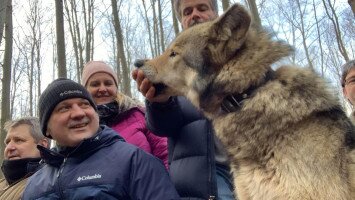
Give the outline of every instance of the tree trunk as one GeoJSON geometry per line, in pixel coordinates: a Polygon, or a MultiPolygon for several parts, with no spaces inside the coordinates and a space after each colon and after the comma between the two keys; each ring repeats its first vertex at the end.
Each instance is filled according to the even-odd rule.
{"type": "Polygon", "coordinates": [[[319,45],[320,53],[320,59],[321,65],[320,63],[321,72],[321,76],[324,77],[325,70],[324,67],[324,56],[322,43],[321,38],[321,33],[320,29],[319,22],[317,14],[317,10],[316,5],[314,1],[314,0],[313,1],[313,5],[315,21],[316,25],[317,33],[317,40],[319,45]]]}
{"type": "Polygon", "coordinates": [[[13,35],[12,12],[12,0],[7,0],[6,9],[5,33],[5,50],[3,64],[2,90],[1,113],[1,128],[0,147],[1,145],[0,154],[0,158],[1,162],[4,158],[3,156],[4,148],[4,142],[3,142],[6,136],[6,133],[3,128],[6,121],[10,120],[10,98],[11,76],[11,69],[13,41],[13,35]]]}
{"type": "Polygon", "coordinates": [[[154,57],[160,54],[160,46],[159,35],[158,24],[158,20],[156,15],[155,6],[155,2],[156,2],[155,0],[151,0],[151,4],[153,15],[153,27],[154,41],[153,39],[154,45],[154,57]]]}
{"type": "Polygon", "coordinates": [[[145,18],[147,26],[147,29],[149,37],[148,38],[149,42],[152,55],[152,57],[154,57],[157,55],[154,55],[154,50],[152,40],[151,27],[148,16],[148,12],[145,4],[145,0],[142,0],[144,10],[145,18]]]}
{"type": "Polygon", "coordinates": [[[260,29],[262,26],[261,21],[258,10],[255,0],[247,0],[251,13],[253,19],[253,23],[256,27],[260,29]]]}
{"type": "Polygon", "coordinates": [[[334,9],[334,8],[329,0],[327,0],[328,6],[327,6],[326,0],[322,0],[323,4],[325,8],[326,13],[331,22],[332,22],[334,29],[336,35],[337,45],[341,54],[346,62],[350,61],[347,51],[343,42],[342,36],[339,23],[338,18],[334,9]],[[330,12],[327,8],[329,5],[330,12]]]}
{"type": "Polygon", "coordinates": [[[39,42],[40,42],[37,35],[37,29],[39,33],[41,31],[40,30],[39,5],[38,1],[33,1],[31,6],[30,4],[30,12],[28,18],[29,23],[31,30],[31,34],[29,42],[30,46],[31,45],[29,62],[27,67],[27,71],[29,87],[29,114],[30,116],[34,116],[34,97],[33,93],[35,84],[34,85],[35,73],[34,75],[35,67],[35,61],[40,55],[36,54],[37,50],[36,47],[39,42]]]}
{"type": "Polygon", "coordinates": [[[19,84],[19,80],[22,75],[23,70],[21,70],[20,65],[20,58],[18,55],[17,58],[12,60],[15,62],[12,62],[12,69],[11,76],[12,76],[11,80],[12,84],[11,83],[10,98],[10,118],[12,119],[13,117],[15,101],[16,97],[16,93],[18,88],[21,87],[21,84],[19,84]]]}
{"type": "Polygon", "coordinates": [[[93,15],[94,15],[93,4],[93,0],[82,0],[83,9],[84,13],[84,17],[85,33],[86,34],[85,41],[85,63],[93,59],[91,55],[93,55],[92,53],[93,49],[90,47],[92,47],[93,39],[93,24],[94,20],[93,15]],[[87,9],[85,3],[85,2],[87,2],[87,9]]]}
{"type": "Polygon", "coordinates": [[[77,6],[76,1],[70,1],[70,8],[66,1],[64,1],[64,5],[68,20],[67,22],[69,26],[69,31],[71,36],[71,40],[73,44],[74,55],[75,59],[77,77],[77,81],[80,82],[81,78],[80,79],[81,73],[81,69],[83,66],[83,57],[82,59],[83,51],[83,46],[82,48],[80,29],[77,14],[77,6]]]}
{"type": "Polygon", "coordinates": [[[164,52],[165,50],[165,39],[163,26],[162,13],[161,2],[162,1],[158,0],[158,9],[159,21],[160,37],[161,43],[160,41],[161,45],[161,52],[164,52]]]}
{"type": "MultiPolygon", "coordinates": [[[[39,42],[38,42],[36,47],[37,53],[37,57],[36,61],[37,67],[37,88],[36,95],[34,96],[39,97],[41,93],[41,70],[42,72],[41,67],[41,45],[42,37],[42,33],[40,32],[39,38],[39,42]]],[[[36,107],[36,114],[37,112],[37,105],[36,107]]]]}
{"type": "Polygon", "coordinates": [[[222,0],[222,5],[223,11],[225,11],[230,7],[230,3],[229,0],[222,0]]]}
{"type": "Polygon", "coordinates": [[[355,17],[355,0],[348,0],[348,2],[355,17]]]}
{"type": "Polygon", "coordinates": [[[130,71],[126,60],[124,48],[123,41],[122,31],[120,21],[118,14],[117,4],[117,0],[111,0],[112,4],[112,7],[113,19],[116,35],[116,40],[118,52],[118,56],[117,62],[122,61],[120,62],[122,69],[122,76],[123,90],[122,92],[128,96],[132,96],[131,92],[130,79],[130,71]]]}
{"type": "Polygon", "coordinates": [[[171,0],[171,6],[172,12],[173,24],[175,35],[176,37],[180,31],[179,29],[179,25],[178,21],[174,8],[174,3],[173,1],[175,0],[171,0]]]}
{"type": "MultiPolygon", "coordinates": [[[[84,47],[82,43],[82,38],[83,36],[81,35],[80,24],[78,18],[77,5],[75,1],[71,1],[72,8],[71,6],[72,12],[73,18],[72,18],[74,26],[73,25],[74,31],[74,32],[76,35],[76,40],[78,51],[77,49],[78,55],[78,65],[76,66],[78,78],[78,80],[82,80],[80,78],[82,70],[84,63],[83,52],[84,54],[84,47]]],[[[86,26],[85,24],[84,26],[86,26]]]]}
{"type": "MultiPolygon", "coordinates": [[[[67,22],[69,26],[69,30],[71,37],[74,53],[75,61],[77,68],[77,75],[78,73],[77,80],[79,83],[81,79],[79,75],[80,74],[79,69],[79,56],[77,40],[76,32],[74,28],[75,27],[75,23],[73,15],[73,10],[73,3],[75,3],[75,1],[71,1],[70,4],[71,9],[69,9],[69,7],[66,0],[65,2],[64,0],[64,8],[67,14],[68,21],[67,22]]],[[[74,4],[75,5],[77,4],[74,4]]]]}
{"type": "Polygon", "coordinates": [[[4,26],[6,15],[6,0],[0,0],[0,44],[1,46],[1,42],[3,37],[4,26]]]}
{"type": "Polygon", "coordinates": [[[63,12],[63,0],[55,0],[56,23],[56,27],[57,49],[57,59],[58,67],[57,65],[58,73],[58,77],[67,77],[66,64],[65,45],[64,25],[63,12]]]}
{"type": "Polygon", "coordinates": [[[307,59],[308,65],[310,68],[314,70],[314,67],[312,63],[308,49],[308,46],[306,40],[307,40],[305,27],[304,24],[304,20],[305,20],[303,11],[302,11],[299,0],[296,0],[296,2],[299,14],[300,14],[300,29],[299,27],[301,34],[302,38],[302,42],[305,53],[307,59]]]}

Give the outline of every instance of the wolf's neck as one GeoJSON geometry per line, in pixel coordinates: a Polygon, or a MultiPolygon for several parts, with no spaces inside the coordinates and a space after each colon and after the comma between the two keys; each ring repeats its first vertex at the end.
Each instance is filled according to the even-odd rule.
{"type": "Polygon", "coordinates": [[[231,94],[227,95],[223,100],[221,104],[221,111],[228,113],[237,111],[242,107],[243,103],[246,99],[250,98],[256,89],[265,84],[269,81],[274,79],[275,75],[275,71],[271,69],[270,69],[266,72],[264,80],[257,85],[251,85],[250,87],[243,91],[239,93],[231,94]]]}

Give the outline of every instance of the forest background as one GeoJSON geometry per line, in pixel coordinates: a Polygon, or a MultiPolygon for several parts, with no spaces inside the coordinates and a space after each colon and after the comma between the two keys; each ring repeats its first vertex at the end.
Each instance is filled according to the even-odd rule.
{"type": "MultiPolygon", "coordinates": [[[[5,133],[3,127],[5,121],[24,116],[37,116],[37,105],[39,96],[51,81],[59,77],[65,77],[80,82],[83,65],[89,60],[101,60],[106,62],[114,68],[120,78],[119,90],[127,95],[143,100],[130,76],[135,59],[155,57],[161,53],[182,29],[173,11],[172,0],[31,0],[27,1],[17,0],[0,0],[0,46],[1,108],[0,162],[3,158],[3,154],[5,133]]],[[[350,110],[349,106],[342,96],[340,83],[341,67],[344,63],[354,58],[355,36],[354,22],[355,10],[355,0],[240,0],[218,0],[220,14],[234,3],[241,3],[249,8],[257,24],[265,27],[277,39],[284,40],[295,47],[295,53],[287,58],[286,62],[292,62],[304,67],[310,67],[329,81],[339,99],[346,109],[350,110]]]]}

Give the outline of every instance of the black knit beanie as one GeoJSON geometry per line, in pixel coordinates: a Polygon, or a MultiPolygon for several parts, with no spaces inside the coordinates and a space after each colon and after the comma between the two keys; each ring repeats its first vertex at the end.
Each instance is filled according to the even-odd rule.
{"type": "Polygon", "coordinates": [[[76,98],[80,98],[87,99],[94,109],[97,110],[96,105],[93,100],[89,92],[80,84],[68,79],[64,78],[58,78],[48,85],[47,87],[40,96],[38,105],[39,109],[39,117],[41,129],[43,134],[47,137],[51,137],[46,135],[47,129],[47,125],[50,117],[55,107],[62,101],[67,99],[76,98]]]}

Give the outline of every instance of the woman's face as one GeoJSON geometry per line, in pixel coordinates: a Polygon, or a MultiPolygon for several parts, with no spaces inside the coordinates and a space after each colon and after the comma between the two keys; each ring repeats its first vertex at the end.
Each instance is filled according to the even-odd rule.
{"type": "Polygon", "coordinates": [[[94,74],[89,78],[87,83],[86,88],[91,94],[96,104],[99,105],[108,103],[112,102],[116,98],[117,92],[118,89],[112,76],[107,73],[103,72],[99,72],[94,74]]]}

